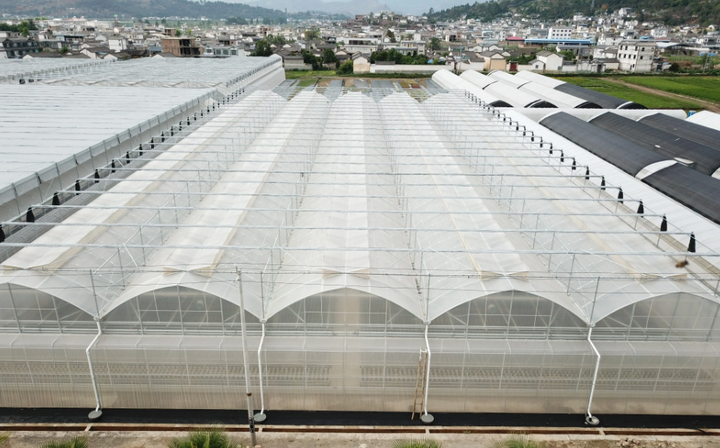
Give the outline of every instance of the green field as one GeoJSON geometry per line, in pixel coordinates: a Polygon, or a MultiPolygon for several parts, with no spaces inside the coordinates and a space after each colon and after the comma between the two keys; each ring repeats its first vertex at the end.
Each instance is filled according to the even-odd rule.
{"type": "Polygon", "coordinates": [[[286,70],[285,73],[286,79],[302,79],[313,78],[316,80],[321,77],[336,77],[336,72],[331,70],[319,71],[288,70],[286,70]]]}
{"type": "Polygon", "coordinates": [[[675,99],[647,93],[641,91],[633,88],[615,83],[596,77],[573,77],[558,78],[564,81],[629,101],[632,101],[645,106],[650,109],[683,109],[687,110],[691,109],[695,110],[704,109],[701,105],[690,100],[675,99]]]}
{"type": "Polygon", "coordinates": [[[694,97],[709,101],[720,103],[720,78],[708,76],[707,77],[687,76],[664,77],[646,76],[628,76],[618,78],[624,81],[630,83],[665,91],[694,97]]]}

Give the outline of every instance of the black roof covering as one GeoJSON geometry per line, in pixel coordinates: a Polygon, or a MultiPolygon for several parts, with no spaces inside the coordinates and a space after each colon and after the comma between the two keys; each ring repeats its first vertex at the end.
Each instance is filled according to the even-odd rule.
{"type": "Polygon", "coordinates": [[[720,151],[720,131],[680,119],[663,114],[659,113],[642,118],[639,122],[681,137],[691,140],[720,151]]]}
{"type": "Polygon", "coordinates": [[[720,180],[701,174],[694,170],[683,165],[676,164],[643,178],[644,182],[714,222],[720,224],[720,180]]]}
{"type": "Polygon", "coordinates": [[[714,149],[684,138],[676,136],[670,133],[609,112],[596,117],[589,121],[592,124],[670,159],[677,158],[687,159],[696,162],[689,167],[708,175],[712,175],[720,166],[720,152],[714,149]]]}
{"type": "Polygon", "coordinates": [[[560,112],[551,115],[540,121],[541,124],[603,159],[611,163],[626,172],[634,176],[648,165],[670,158],[647,149],[564,112],[560,112]]]}
{"type": "Polygon", "coordinates": [[[554,88],[557,90],[580,98],[598,105],[605,109],[616,109],[620,108],[625,109],[645,109],[647,108],[639,104],[627,101],[616,97],[568,83],[564,83],[554,88]]]}
{"type": "Polygon", "coordinates": [[[491,106],[501,108],[510,108],[514,107],[510,104],[502,100],[498,100],[491,103],[490,104],[491,106]]]}
{"type": "Polygon", "coordinates": [[[537,100],[524,107],[531,108],[556,108],[558,107],[554,104],[548,101],[544,100],[537,100]]]}

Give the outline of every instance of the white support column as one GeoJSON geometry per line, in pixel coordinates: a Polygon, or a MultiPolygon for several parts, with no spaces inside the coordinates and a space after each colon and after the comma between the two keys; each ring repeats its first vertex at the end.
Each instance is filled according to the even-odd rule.
{"type": "Polygon", "coordinates": [[[88,418],[91,422],[99,420],[101,418],[102,414],[99,392],[91,358],[90,353],[91,348],[94,346],[102,334],[100,323],[99,319],[96,318],[96,322],[98,330],[98,333],[86,349],[86,355],[87,357],[92,384],[96,402],[96,408],[88,414],[88,418]]]}

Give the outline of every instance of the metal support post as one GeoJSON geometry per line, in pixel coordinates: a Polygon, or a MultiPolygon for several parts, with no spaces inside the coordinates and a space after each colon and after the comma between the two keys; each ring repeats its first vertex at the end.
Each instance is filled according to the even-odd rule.
{"type": "Polygon", "coordinates": [[[258,349],[258,365],[259,381],[261,404],[261,408],[260,412],[254,415],[255,422],[262,422],[266,420],[265,408],[264,399],[263,380],[262,363],[262,357],[261,355],[265,337],[265,320],[262,320],[261,323],[262,333],[261,338],[258,349]]]}
{"type": "Polygon", "coordinates": [[[427,405],[429,386],[430,375],[431,357],[431,351],[428,337],[429,321],[425,323],[425,331],[424,335],[426,344],[427,356],[427,360],[425,380],[425,386],[424,391],[425,393],[423,407],[423,414],[420,419],[425,424],[431,424],[434,420],[433,416],[427,412],[427,405]]]}
{"type": "Polygon", "coordinates": [[[99,420],[101,418],[102,414],[100,398],[95,375],[90,354],[91,348],[95,345],[102,333],[99,318],[96,318],[96,322],[98,330],[98,333],[86,349],[86,355],[88,362],[92,385],[96,402],[96,408],[88,414],[88,418],[91,422],[99,420]]]}
{"type": "Polygon", "coordinates": [[[243,353],[244,368],[245,384],[247,400],[247,408],[249,428],[251,439],[251,446],[256,446],[257,444],[255,430],[255,421],[253,411],[253,406],[252,395],[250,385],[250,377],[247,343],[245,312],[243,292],[242,281],[242,272],[236,268],[237,276],[237,280],[239,292],[241,323],[241,330],[243,353]]]}
{"type": "Polygon", "coordinates": [[[596,385],[599,368],[601,357],[599,352],[594,344],[591,339],[592,330],[593,326],[589,326],[588,335],[587,340],[596,355],[596,362],[590,393],[587,407],[586,412],[586,416],[585,421],[587,425],[595,426],[599,425],[599,419],[591,414],[591,407],[594,393],[596,385]]]}

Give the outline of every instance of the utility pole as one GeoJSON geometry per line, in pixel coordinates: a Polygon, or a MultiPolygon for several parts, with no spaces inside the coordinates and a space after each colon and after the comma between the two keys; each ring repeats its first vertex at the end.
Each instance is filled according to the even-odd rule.
{"type": "Polygon", "coordinates": [[[242,272],[236,268],[237,276],[237,281],[239,290],[241,325],[241,335],[243,351],[244,370],[246,394],[247,398],[247,407],[249,428],[251,439],[251,446],[254,447],[257,445],[255,430],[255,425],[252,395],[250,385],[250,376],[248,356],[247,343],[246,327],[245,312],[242,281],[242,272]]]}

